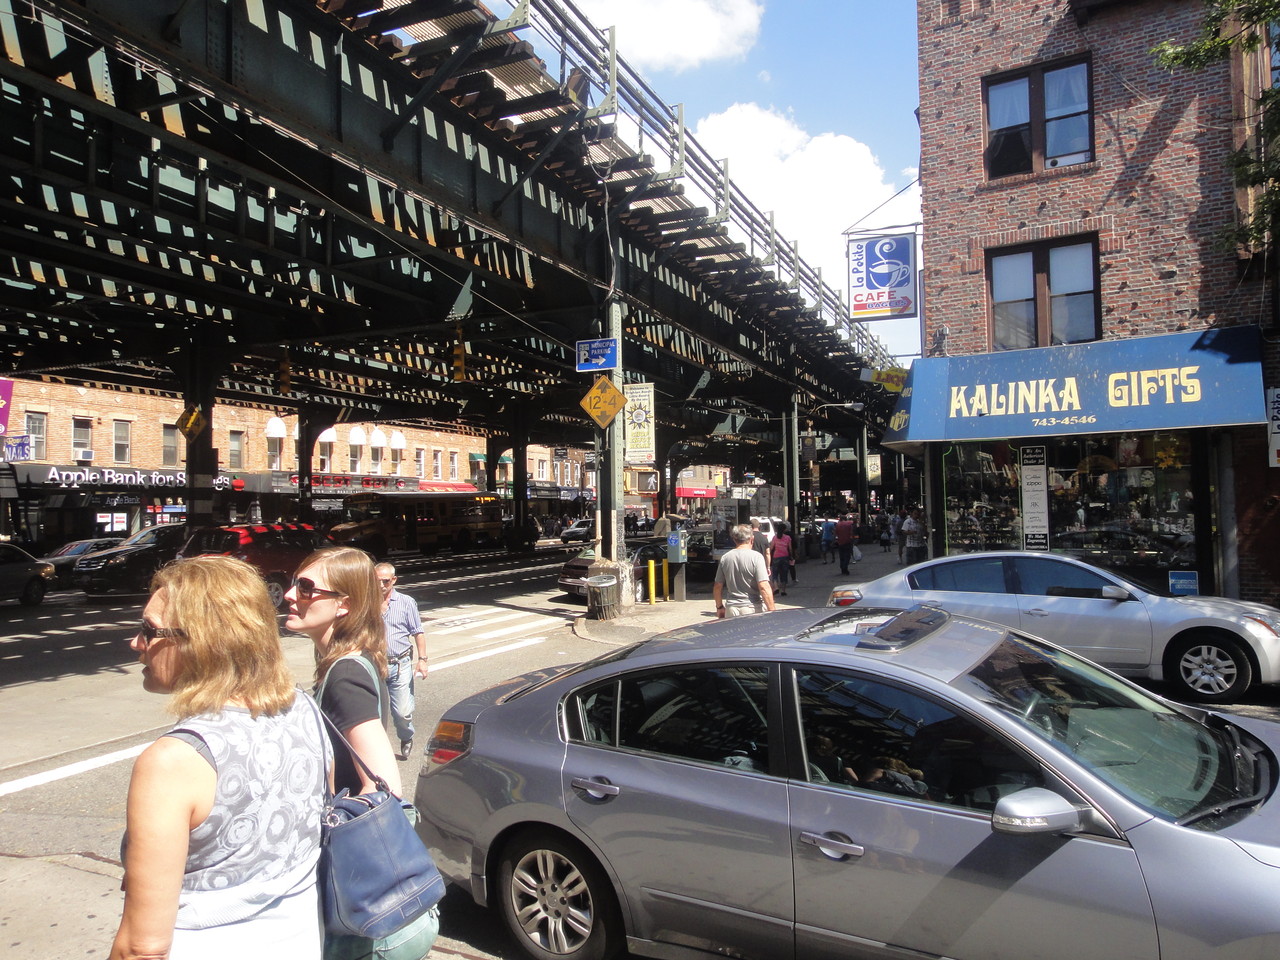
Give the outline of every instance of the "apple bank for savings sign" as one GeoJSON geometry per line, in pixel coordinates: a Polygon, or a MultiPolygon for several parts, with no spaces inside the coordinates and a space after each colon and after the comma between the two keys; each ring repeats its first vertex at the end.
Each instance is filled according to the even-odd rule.
{"type": "Polygon", "coordinates": [[[909,318],[917,315],[915,235],[909,234],[850,238],[848,245],[850,288],[850,314],[854,321],[882,318],[909,318]]]}

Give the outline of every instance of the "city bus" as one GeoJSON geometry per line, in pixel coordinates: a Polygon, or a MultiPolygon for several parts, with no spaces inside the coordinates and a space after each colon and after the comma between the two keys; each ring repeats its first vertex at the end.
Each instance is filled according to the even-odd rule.
{"type": "Polygon", "coordinates": [[[343,499],[343,519],[328,531],[337,544],[356,546],[381,559],[394,551],[417,551],[425,555],[445,547],[456,551],[499,546],[502,542],[504,501],[497,493],[483,492],[378,491],[353,494],[343,499]]]}

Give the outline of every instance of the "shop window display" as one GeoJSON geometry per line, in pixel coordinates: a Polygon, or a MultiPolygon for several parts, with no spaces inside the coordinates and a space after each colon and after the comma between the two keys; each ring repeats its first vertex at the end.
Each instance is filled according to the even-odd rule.
{"type": "Polygon", "coordinates": [[[1049,549],[1117,570],[1162,590],[1167,587],[1166,570],[1195,568],[1195,530],[1190,441],[1184,432],[1049,438],[1014,442],[956,444],[944,454],[946,551],[951,554],[983,550],[1022,549],[1025,513],[1021,495],[1020,446],[1044,446],[1047,457],[1049,549]]]}

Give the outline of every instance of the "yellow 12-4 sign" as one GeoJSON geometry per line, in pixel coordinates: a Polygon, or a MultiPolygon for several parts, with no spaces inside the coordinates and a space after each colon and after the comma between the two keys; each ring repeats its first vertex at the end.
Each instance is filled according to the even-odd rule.
{"type": "Polygon", "coordinates": [[[625,406],[627,401],[625,395],[605,376],[599,376],[580,404],[593,421],[602,429],[606,429],[616,416],[625,406]]]}

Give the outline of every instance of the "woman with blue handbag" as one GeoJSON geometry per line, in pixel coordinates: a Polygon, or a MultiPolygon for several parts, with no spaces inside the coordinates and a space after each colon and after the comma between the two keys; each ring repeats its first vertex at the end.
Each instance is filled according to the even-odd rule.
{"type": "Polygon", "coordinates": [[[156,573],[140,626],[130,644],[141,660],[144,690],[170,695],[169,708],[181,721],[145,750],[135,762],[127,800],[127,826],[123,847],[125,901],[122,919],[110,953],[112,960],[161,957],[183,960],[257,956],[320,958],[322,941],[316,878],[330,752],[311,699],[296,689],[281,648],[274,609],[261,576],[248,564],[230,557],[200,556],[168,565],[156,573]]]}
{"type": "MultiPolygon", "coordinates": [[[[310,636],[316,648],[316,698],[329,726],[334,750],[333,788],[341,802],[345,795],[358,801],[362,796],[399,804],[401,789],[398,765],[384,724],[390,707],[386,685],[386,649],[381,592],[372,559],[360,549],[341,547],[319,549],[302,562],[286,596],[290,609],[285,628],[310,636]]],[[[413,921],[385,936],[367,937],[334,932],[333,904],[325,903],[327,931],[324,950],[325,960],[419,960],[428,953],[438,930],[438,915],[434,906],[415,917],[413,921]]],[[[328,889],[322,860],[322,901],[328,889]]],[[[410,805],[405,805],[404,816],[417,819],[410,805]]],[[[372,863],[392,870],[398,865],[372,863]]]]}

